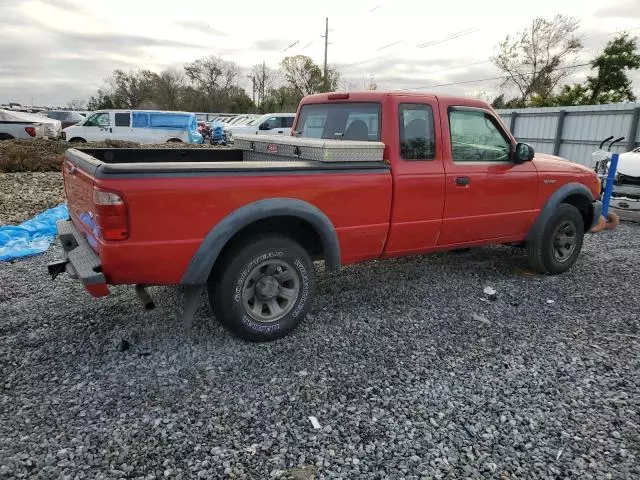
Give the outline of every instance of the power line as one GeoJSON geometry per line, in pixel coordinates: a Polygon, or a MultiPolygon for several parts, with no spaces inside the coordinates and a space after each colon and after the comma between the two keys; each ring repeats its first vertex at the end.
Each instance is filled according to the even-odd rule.
{"type": "Polygon", "coordinates": [[[376,49],[376,51],[382,50],[405,42],[405,40],[400,40],[383,46],[376,49]]]}
{"type": "Polygon", "coordinates": [[[435,45],[451,40],[474,33],[479,31],[479,29],[468,29],[452,34],[440,40],[435,40],[429,41],[425,43],[417,45],[416,48],[423,48],[435,45]]]}
{"type": "Polygon", "coordinates": [[[583,40],[586,40],[594,38],[599,38],[611,35],[618,34],[624,32],[629,32],[633,31],[640,30],[640,26],[629,29],[622,29],[611,32],[604,34],[595,35],[587,37],[584,37],[583,40]]]}
{"type": "MultiPolygon", "coordinates": [[[[423,48],[439,44],[459,38],[479,31],[479,29],[469,29],[451,34],[443,38],[434,40],[420,44],[415,46],[415,48],[423,48]]],[[[375,57],[368,59],[359,61],[346,65],[342,68],[347,68],[353,66],[366,63],[375,63],[391,58],[395,56],[395,54],[391,54],[380,57],[375,57]]],[[[379,48],[377,50],[393,45],[394,44],[390,44],[379,48]]],[[[405,40],[401,40],[394,43],[397,44],[405,42],[405,40]]]]}
{"type": "Polygon", "coordinates": [[[288,50],[294,46],[299,43],[299,40],[297,40],[290,45],[282,50],[280,51],[283,52],[284,52],[288,50]]]}
{"type": "MultiPolygon", "coordinates": [[[[497,80],[511,78],[511,75],[505,75],[501,76],[498,76],[479,79],[447,83],[416,87],[401,89],[397,89],[401,91],[419,90],[435,88],[447,86],[461,85],[462,84],[478,83],[486,81],[497,80]]],[[[591,63],[585,63],[564,67],[558,68],[555,70],[564,70],[582,67],[591,65],[591,63]]],[[[537,74],[535,73],[530,73],[526,74],[523,74],[523,76],[529,76],[537,74]]]]}

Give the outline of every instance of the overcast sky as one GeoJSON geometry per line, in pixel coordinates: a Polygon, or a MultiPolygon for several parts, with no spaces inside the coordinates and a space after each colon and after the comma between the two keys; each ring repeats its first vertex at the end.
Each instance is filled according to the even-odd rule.
{"type": "MultiPolygon", "coordinates": [[[[325,0],[321,2],[208,1],[144,0],[0,0],[0,103],[11,101],[30,104],[33,98],[36,105],[64,105],[73,98],[87,99],[114,69],[147,68],[158,72],[169,66],[181,66],[200,57],[213,54],[247,67],[262,61],[275,68],[285,55],[306,54],[321,64],[323,59],[325,17],[329,17],[329,62],[338,67],[353,88],[362,88],[366,77],[373,75],[379,89],[429,88],[438,92],[469,95],[485,92],[491,99],[500,88],[497,80],[463,83],[500,75],[488,59],[495,51],[495,46],[508,33],[515,33],[535,16],[552,16],[558,12],[579,17],[585,48],[580,60],[588,61],[621,29],[640,36],[640,0],[539,0],[523,3],[520,9],[513,0],[461,0],[444,2],[371,0],[367,1],[325,0]]],[[[635,90],[640,95],[640,75],[634,74],[635,90]]],[[[577,82],[589,72],[583,68],[574,78],[577,82]]]]}

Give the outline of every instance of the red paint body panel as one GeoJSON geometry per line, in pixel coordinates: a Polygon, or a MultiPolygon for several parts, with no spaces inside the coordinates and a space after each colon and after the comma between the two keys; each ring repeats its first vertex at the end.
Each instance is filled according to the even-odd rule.
{"type": "Polygon", "coordinates": [[[204,238],[222,219],[244,205],[267,198],[284,197],[304,200],[320,209],[329,217],[336,229],[340,240],[341,262],[345,264],[380,257],[387,235],[392,194],[391,174],[371,174],[343,173],[322,175],[292,175],[232,177],[206,177],[105,180],[96,180],[96,186],[121,193],[127,204],[130,224],[128,241],[122,242],[99,242],[99,251],[105,275],[109,282],[114,284],[133,283],[164,284],[179,283],[191,259],[204,238]]]}
{"type": "MultiPolygon", "coordinates": [[[[445,250],[457,247],[522,241],[550,195],[568,181],[584,183],[597,197],[597,181],[594,173],[583,167],[550,156],[538,155],[534,161],[516,165],[511,162],[479,164],[454,162],[452,158],[448,114],[449,106],[467,106],[485,109],[504,125],[488,104],[480,100],[423,94],[386,92],[355,92],[334,100],[323,94],[305,97],[298,108],[311,103],[376,102],[381,105],[381,141],[385,143],[384,159],[392,167],[389,172],[349,172],[318,174],[245,175],[176,177],[155,177],[95,179],[84,171],[69,172],[64,166],[65,186],[72,218],[77,227],[94,241],[108,284],[178,284],[206,235],[223,219],[243,206],[259,200],[284,197],[303,200],[320,209],[333,223],[339,239],[342,265],[373,259],[445,250]],[[406,161],[400,157],[399,107],[400,103],[415,103],[432,106],[435,125],[435,159],[406,161]],[[121,241],[96,240],[85,220],[94,214],[93,188],[115,192],[124,200],[128,214],[128,239],[121,241]],[[470,177],[469,185],[459,186],[455,179],[461,176],[470,177]]],[[[505,133],[514,145],[515,140],[505,127],[505,133]]]]}

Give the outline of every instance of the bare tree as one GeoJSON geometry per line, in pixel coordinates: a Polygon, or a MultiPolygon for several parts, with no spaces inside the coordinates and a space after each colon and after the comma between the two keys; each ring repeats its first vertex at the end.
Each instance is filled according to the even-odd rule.
{"type": "Polygon", "coordinates": [[[85,110],[86,108],[86,103],[84,100],[80,99],[74,99],[67,103],[67,107],[71,110],[85,110]]]}
{"type": "Polygon", "coordinates": [[[572,72],[576,57],[582,47],[582,42],[574,35],[580,23],[577,19],[563,15],[557,15],[552,19],[534,18],[527,29],[518,33],[515,38],[508,36],[499,45],[497,55],[491,58],[492,62],[508,76],[502,84],[506,87],[516,86],[523,101],[530,99],[532,95],[544,98],[550,95],[555,87],[565,78],[569,76],[572,72]]]}
{"type": "Polygon", "coordinates": [[[251,76],[253,80],[253,84],[255,91],[254,93],[257,94],[257,104],[260,105],[264,102],[267,95],[273,90],[274,90],[278,82],[278,72],[269,67],[264,63],[253,65],[251,72],[251,76]]]}
{"type": "Polygon", "coordinates": [[[219,58],[214,56],[204,57],[184,66],[185,73],[195,88],[211,95],[215,93],[219,86],[220,79],[223,75],[222,64],[223,61],[219,58]]]}
{"type": "Polygon", "coordinates": [[[168,68],[160,73],[158,76],[156,88],[156,99],[163,109],[174,110],[180,109],[181,100],[184,92],[185,82],[184,74],[180,71],[174,68],[168,68]]]}
{"type": "Polygon", "coordinates": [[[184,66],[185,74],[192,83],[194,87],[210,95],[223,91],[228,90],[235,85],[240,74],[240,68],[235,62],[227,61],[215,56],[209,56],[195,61],[184,66]]]}
{"type": "Polygon", "coordinates": [[[138,108],[144,101],[148,102],[153,100],[155,87],[157,82],[157,74],[148,70],[125,72],[121,70],[115,70],[109,82],[111,87],[112,95],[113,100],[117,108],[138,108]]]}

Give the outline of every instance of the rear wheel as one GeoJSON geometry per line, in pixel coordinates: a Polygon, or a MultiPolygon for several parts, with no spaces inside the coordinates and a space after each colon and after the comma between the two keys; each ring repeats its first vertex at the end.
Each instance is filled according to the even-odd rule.
{"type": "Polygon", "coordinates": [[[582,248],[584,233],[584,225],[582,217],[577,208],[568,204],[560,204],[545,226],[527,246],[528,259],[531,267],[538,272],[556,274],[563,273],[573,266],[582,248]]]}
{"type": "Polygon", "coordinates": [[[255,342],[261,342],[282,338],[296,328],[305,317],[311,305],[315,282],[313,264],[307,251],[291,239],[278,235],[268,235],[249,239],[228,252],[222,260],[222,265],[217,268],[208,285],[209,300],[216,317],[228,328],[243,339],[255,342]]]}

